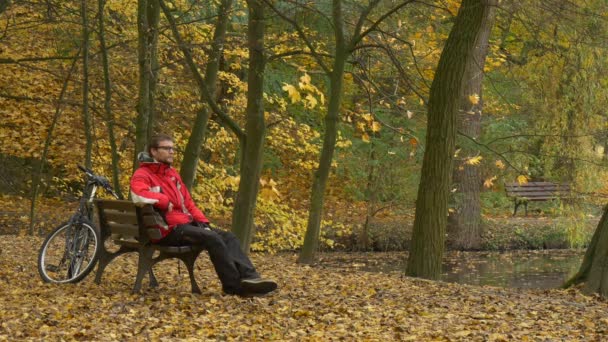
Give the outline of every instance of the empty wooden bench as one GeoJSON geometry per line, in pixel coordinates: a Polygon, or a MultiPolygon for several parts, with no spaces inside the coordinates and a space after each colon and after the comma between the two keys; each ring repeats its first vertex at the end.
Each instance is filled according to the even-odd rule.
{"type": "Polygon", "coordinates": [[[105,269],[115,258],[125,253],[136,252],[138,256],[138,267],[133,292],[137,294],[141,289],[143,277],[148,273],[150,278],[150,287],[156,287],[158,283],[153,271],[153,266],[160,261],[172,258],[178,258],[186,265],[190,279],[193,293],[202,293],[194,277],[194,264],[198,256],[204,249],[199,246],[183,246],[177,247],[152,244],[150,239],[160,238],[160,231],[153,229],[159,218],[150,204],[139,208],[131,202],[122,200],[111,200],[97,199],[96,204],[98,209],[101,237],[102,241],[98,267],[95,279],[96,284],[100,283],[105,269]],[[120,246],[118,250],[113,252],[109,251],[105,244],[107,239],[112,239],[114,243],[120,246]],[[158,256],[154,257],[154,253],[158,251],[158,256]]]}
{"type": "Polygon", "coordinates": [[[525,207],[525,213],[527,216],[528,208],[528,201],[547,201],[562,198],[567,198],[571,197],[571,190],[570,185],[565,183],[541,182],[530,182],[521,184],[516,182],[517,183],[506,183],[505,188],[507,196],[513,198],[515,206],[513,216],[515,216],[518,208],[523,203],[525,207]]]}

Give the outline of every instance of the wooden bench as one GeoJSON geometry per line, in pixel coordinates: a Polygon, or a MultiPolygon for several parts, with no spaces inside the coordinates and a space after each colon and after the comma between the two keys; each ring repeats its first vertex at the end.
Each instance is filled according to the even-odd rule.
{"type": "Polygon", "coordinates": [[[141,290],[143,277],[148,273],[150,278],[150,287],[157,287],[158,283],[153,271],[153,266],[160,261],[172,258],[178,258],[185,264],[189,274],[193,293],[202,293],[194,277],[194,264],[199,254],[204,250],[200,246],[182,246],[178,247],[157,245],[151,243],[150,238],[160,238],[160,235],[154,236],[149,235],[161,234],[157,230],[148,229],[156,224],[158,217],[151,205],[140,207],[135,206],[132,202],[121,200],[109,200],[97,199],[96,204],[98,209],[101,237],[101,249],[95,283],[100,284],[105,267],[121,254],[133,252],[138,253],[138,268],[133,292],[137,293],[141,290]],[[116,251],[112,252],[107,249],[106,241],[111,238],[120,248],[116,251]],[[154,257],[154,253],[158,251],[158,256],[154,257]]]}
{"type": "Polygon", "coordinates": [[[505,183],[505,188],[507,196],[513,198],[515,206],[513,216],[515,216],[518,208],[521,204],[525,204],[525,215],[527,216],[528,209],[527,207],[529,201],[547,201],[562,198],[567,198],[571,197],[571,190],[570,185],[565,183],[541,182],[530,182],[521,184],[516,182],[517,183],[505,183]]]}

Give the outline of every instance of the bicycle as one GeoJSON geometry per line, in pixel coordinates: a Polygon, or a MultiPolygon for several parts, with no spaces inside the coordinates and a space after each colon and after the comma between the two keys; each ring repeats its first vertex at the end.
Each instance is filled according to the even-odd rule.
{"type": "Polygon", "coordinates": [[[93,204],[98,188],[102,188],[116,198],[121,199],[114,191],[105,177],[97,175],[91,170],[78,164],[79,169],[85,173],[83,193],[79,201],[79,205],[76,211],[67,222],[61,224],[57,227],[47,236],[40,249],[38,259],[38,270],[43,281],[51,283],[76,283],[84,279],[93,269],[98,259],[102,243],[99,229],[93,224],[93,204]]]}

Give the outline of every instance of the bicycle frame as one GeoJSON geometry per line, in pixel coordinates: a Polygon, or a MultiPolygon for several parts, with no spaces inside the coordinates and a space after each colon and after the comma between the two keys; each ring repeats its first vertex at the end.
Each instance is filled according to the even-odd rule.
{"type": "Polygon", "coordinates": [[[70,257],[69,276],[79,273],[82,262],[82,251],[85,250],[89,242],[89,236],[79,223],[84,219],[85,219],[92,223],[93,217],[93,204],[98,186],[96,182],[91,179],[87,179],[83,194],[79,202],[79,206],[74,215],[72,215],[68,222],[69,229],[66,235],[65,251],[60,264],[63,264],[66,260],[68,256],[70,257]],[[78,228],[78,231],[72,231],[77,228],[78,228]],[[84,230],[85,234],[82,233],[84,230]]]}

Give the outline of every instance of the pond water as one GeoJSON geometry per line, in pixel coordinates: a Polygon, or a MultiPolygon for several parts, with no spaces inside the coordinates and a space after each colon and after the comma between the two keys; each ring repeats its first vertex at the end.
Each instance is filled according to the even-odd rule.
{"type": "Polygon", "coordinates": [[[577,272],[582,261],[584,251],[554,250],[529,252],[531,251],[497,253],[455,253],[447,258],[444,263],[442,278],[444,281],[464,284],[479,285],[487,285],[504,287],[541,289],[558,288],[566,281],[577,272]]]}
{"type": "MultiPolygon", "coordinates": [[[[544,250],[538,251],[482,252],[448,252],[444,258],[442,280],[449,282],[474,285],[485,285],[516,288],[541,289],[557,288],[577,272],[583,258],[584,250],[544,250]]],[[[391,273],[403,273],[406,255],[402,253],[365,253],[357,255],[327,257],[323,262],[326,266],[346,268],[352,268],[364,271],[391,273]]]]}

